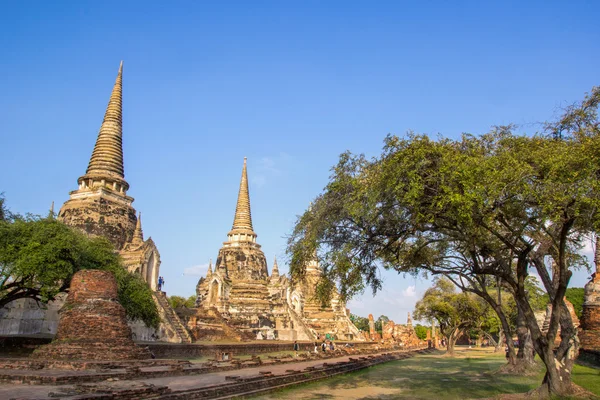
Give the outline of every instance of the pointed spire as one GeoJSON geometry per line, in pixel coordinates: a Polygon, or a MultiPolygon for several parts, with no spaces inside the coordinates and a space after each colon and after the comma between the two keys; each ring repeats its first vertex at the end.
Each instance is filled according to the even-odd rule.
{"type": "Polygon", "coordinates": [[[206,276],[209,277],[212,275],[212,258],[211,260],[210,258],[209,263],[207,274],[206,276]]]}
{"type": "Polygon", "coordinates": [[[91,158],[84,178],[91,177],[114,179],[124,182],[124,169],[122,143],[122,82],[123,62],[121,62],[118,73],[110,98],[91,158]]]}
{"type": "Polygon", "coordinates": [[[247,158],[244,156],[244,161],[237,202],[235,216],[232,229],[242,229],[253,230],[250,206],[247,172],[247,158]]]}
{"type": "Polygon", "coordinates": [[[53,219],[54,219],[55,214],[54,213],[54,201],[52,201],[50,209],[49,208],[48,218],[53,219]]]}
{"type": "Polygon", "coordinates": [[[257,234],[253,230],[249,194],[247,172],[247,158],[244,156],[244,161],[237,202],[235,215],[232,229],[228,234],[230,241],[248,241],[255,242],[257,234]]]}
{"type": "Polygon", "coordinates": [[[133,235],[132,242],[137,244],[139,243],[143,243],[144,239],[143,238],[143,233],[141,219],[141,212],[139,212],[138,218],[136,224],[135,230],[133,235]]]}
{"type": "Polygon", "coordinates": [[[271,275],[271,279],[275,279],[279,278],[280,275],[279,274],[278,266],[276,257],[275,257],[272,271],[271,275]]]}

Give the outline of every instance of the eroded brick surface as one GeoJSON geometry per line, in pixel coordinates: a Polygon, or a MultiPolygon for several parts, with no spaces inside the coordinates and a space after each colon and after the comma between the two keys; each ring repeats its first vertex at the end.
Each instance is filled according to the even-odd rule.
{"type": "Polygon", "coordinates": [[[108,360],[141,359],[151,357],[149,352],[135,345],[131,338],[131,330],[127,324],[125,310],[117,301],[117,285],[113,274],[107,271],[93,270],[84,270],[76,273],[72,280],[70,291],[65,304],[60,312],[60,318],[56,336],[53,342],[35,350],[31,357],[47,359],[80,360],[108,360]]]}

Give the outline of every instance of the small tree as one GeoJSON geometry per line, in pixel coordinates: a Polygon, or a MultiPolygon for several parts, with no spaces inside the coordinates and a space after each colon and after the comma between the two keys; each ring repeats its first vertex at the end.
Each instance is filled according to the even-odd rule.
{"type": "Polygon", "coordinates": [[[362,331],[369,332],[370,329],[369,324],[369,319],[364,317],[359,316],[354,314],[350,314],[350,319],[355,326],[360,330],[362,331]]]}
{"type": "Polygon", "coordinates": [[[420,324],[416,324],[418,325],[415,325],[414,329],[417,336],[420,340],[425,340],[427,337],[427,332],[430,331],[430,328],[428,328],[420,324]]]}
{"type": "Polygon", "coordinates": [[[416,319],[425,320],[435,320],[439,325],[441,334],[445,337],[448,343],[447,350],[449,355],[453,355],[455,342],[461,334],[473,328],[480,328],[485,318],[488,309],[478,297],[468,293],[456,293],[454,284],[445,277],[437,277],[434,281],[434,285],[424,293],[423,298],[416,303],[414,315],[416,319]]]}
{"type": "Polygon", "coordinates": [[[187,298],[187,299],[181,296],[173,295],[175,296],[170,296],[168,297],[168,301],[171,307],[174,309],[182,307],[191,308],[195,307],[196,297],[197,296],[191,296],[187,298]]]}
{"type": "Polygon", "coordinates": [[[383,334],[383,327],[389,322],[389,318],[387,316],[383,315],[380,315],[375,322],[375,330],[381,334],[383,334]]]}

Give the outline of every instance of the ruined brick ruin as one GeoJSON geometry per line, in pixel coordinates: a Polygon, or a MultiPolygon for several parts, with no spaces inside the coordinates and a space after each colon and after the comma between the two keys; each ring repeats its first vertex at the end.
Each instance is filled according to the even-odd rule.
{"type": "Polygon", "coordinates": [[[582,349],[600,352],[600,241],[597,237],[596,244],[596,252],[595,256],[596,268],[596,272],[592,275],[592,279],[586,284],[585,289],[583,309],[579,333],[580,345],[582,349]]]}
{"type": "Polygon", "coordinates": [[[135,345],[131,338],[131,330],[127,324],[125,309],[117,300],[117,284],[113,274],[107,271],[95,270],[83,270],[76,273],[72,279],[68,297],[61,311],[57,333],[52,343],[36,349],[31,357],[37,358],[63,360],[119,360],[142,359],[150,358],[150,352],[135,345]]]}
{"type": "Polygon", "coordinates": [[[336,292],[329,304],[324,306],[317,300],[315,289],[322,273],[316,258],[307,265],[305,279],[293,286],[286,276],[280,276],[276,259],[269,277],[266,259],[253,228],[250,205],[247,171],[247,160],[244,159],[241,179],[233,225],[219,252],[215,266],[210,265],[205,277],[200,279],[196,288],[198,310],[195,315],[187,317],[188,327],[197,339],[226,337],[239,339],[248,338],[294,340],[314,340],[328,334],[343,340],[358,338],[358,330],[350,320],[345,307],[336,292]]]}
{"type": "MultiPolygon", "coordinates": [[[[405,325],[396,324],[391,320],[386,323],[383,327],[383,340],[387,342],[392,342],[400,344],[403,346],[410,346],[410,347],[419,345],[421,341],[417,336],[415,331],[412,325],[412,321],[410,313],[408,313],[407,324],[405,325]]],[[[428,336],[430,334],[428,330],[428,336]]],[[[430,335],[428,339],[431,339],[430,335]]]]}

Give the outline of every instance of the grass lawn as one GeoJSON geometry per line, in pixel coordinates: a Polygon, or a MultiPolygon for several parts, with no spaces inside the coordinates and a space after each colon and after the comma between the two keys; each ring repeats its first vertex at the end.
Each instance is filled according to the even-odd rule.
{"type": "MultiPolygon", "coordinates": [[[[404,360],[382,364],[371,368],[313,383],[301,385],[258,397],[264,399],[366,399],[460,399],[489,398],[500,394],[519,393],[526,392],[539,386],[543,377],[543,370],[542,366],[530,376],[517,376],[494,373],[505,363],[504,353],[493,353],[491,348],[483,349],[469,349],[458,347],[456,357],[447,357],[443,355],[423,355],[404,360]]],[[[600,370],[577,365],[572,373],[574,382],[600,396],[600,370]]]]}

